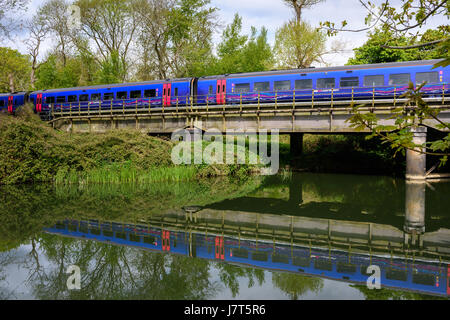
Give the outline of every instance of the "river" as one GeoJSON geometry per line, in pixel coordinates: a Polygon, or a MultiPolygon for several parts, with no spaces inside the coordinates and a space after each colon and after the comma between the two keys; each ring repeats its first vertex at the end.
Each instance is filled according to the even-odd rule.
{"type": "Polygon", "coordinates": [[[212,299],[447,299],[450,295],[450,183],[414,184],[390,177],[314,174],[304,174],[254,178],[239,182],[227,179],[218,179],[179,183],[161,183],[150,185],[5,186],[0,188],[0,299],[134,299],[183,300],[212,299]],[[367,280],[371,275],[369,265],[381,272],[372,285],[380,284],[382,289],[368,289],[367,280]]]}

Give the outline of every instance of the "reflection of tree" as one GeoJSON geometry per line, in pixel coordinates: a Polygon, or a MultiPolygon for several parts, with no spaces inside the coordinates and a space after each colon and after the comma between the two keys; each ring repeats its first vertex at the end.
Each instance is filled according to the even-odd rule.
{"type": "Polygon", "coordinates": [[[291,300],[297,300],[301,296],[305,294],[310,291],[316,293],[320,292],[323,287],[323,280],[319,278],[309,277],[301,275],[288,273],[272,273],[272,281],[274,286],[278,288],[284,292],[289,296],[291,300]]]}
{"type": "Polygon", "coordinates": [[[43,235],[40,248],[51,265],[42,271],[30,278],[30,284],[33,288],[35,296],[40,299],[157,299],[177,299],[184,300],[207,299],[217,290],[217,286],[209,281],[209,262],[205,260],[193,259],[188,257],[167,255],[160,253],[154,253],[139,249],[105,244],[92,241],[84,241],[72,239],[66,239],[50,235],[43,235]],[[80,291],[68,291],[66,284],[68,276],[65,272],[70,265],[76,265],[80,267],[82,288],[80,291]]]}
{"type": "Polygon", "coordinates": [[[359,290],[364,296],[366,300],[438,300],[443,299],[441,300],[446,300],[446,298],[417,293],[413,292],[394,290],[383,288],[379,290],[370,290],[367,286],[359,285],[350,285],[359,290]]]}
{"type": "Polygon", "coordinates": [[[7,280],[5,269],[9,264],[13,263],[13,255],[9,252],[0,252],[0,300],[12,299],[14,293],[9,290],[8,288],[9,286],[7,280]]]}
{"type": "Polygon", "coordinates": [[[225,287],[231,290],[233,298],[235,298],[239,293],[239,277],[247,277],[249,282],[248,287],[250,288],[255,285],[255,278],[260,286],[264,283],[265,280],[264,271],[262,270],[250,268],[246,268],[225,263],[219,263],[215,266],[219,269],[220,279],[225,287]]]}

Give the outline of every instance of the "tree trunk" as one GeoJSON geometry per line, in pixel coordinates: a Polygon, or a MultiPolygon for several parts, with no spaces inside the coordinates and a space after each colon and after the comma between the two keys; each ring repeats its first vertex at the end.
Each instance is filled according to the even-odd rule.
{"type": "Polygon", "coordinates": [[[10,92],[13,93],[15,92],[14,77],[14,76],[11,72],[8,76],[10,89],[10,92]]]}

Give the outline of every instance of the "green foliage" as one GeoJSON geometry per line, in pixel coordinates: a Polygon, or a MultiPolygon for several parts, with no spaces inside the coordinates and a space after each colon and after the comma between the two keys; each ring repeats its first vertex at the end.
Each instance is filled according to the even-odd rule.
{"type": "Polygon", "coordinates": [[[15,50],[5,47],[0,47],[0,92],[6,92],[27,91],[29,87],[30,83],[31,64],[29,56],[20,54],[17,50],[15,50]]]}
{"type": "Polygon", "coordinates": [[[232,23],[226,27],[223,33],[221,42],[218,46],[217,54],[218,58],[210,70],[210,74],[226,74],[246,72],[266,71],[271,69],[273,65],[273,53],[267,38],[267,30],[263,27],[258,35],[258,30],[252,27],[251,36],[242,35],[242,17],[236,14],[232,23]]]}
{"type": "MultiPolygon", "coordinates": [[[[243,180],[255,170],[257,166],[245,165],[226,165],[222,164],[212,165],[203,164],[194,166],[175,166],[172,162],[171,158],[174,142],[152,137],[137,131],[129,131],[123,130],[94,135],[88,134],[72,134],[53,130],[40,120],[32,111],[31,105],[18,110],[18,118],[2,114],[0,121],[0,184],[11,184],[55,181],[60,184],[69,183],[81,184],[90,183],[129,183],[133,182],[148,183],[159,181],[183,181],[206,177],[221,176],[234,176],[243,180]]],[[[249,157],[249,152],[245,149],[239,151],[249,157]]],[[[192,153],[196,150],[192,147],[192,153]]]]}
{"type": "Polygon", "coordinates": [[[423,60],[445,58],[448,54],[442,44],[406,50],[402,50],[385,48],[382,46],[391,46],[396,47],[412,45],[429,42],[447,36],[449,36],[438,30],[429,30],[422,36],[421,40],[416,42],[414,37],[408,37],[404,36],[400,37],[395,37],[393,33],[388,30],[377,29],[369,33],[367,42],[361,47],[354,49],[355,57],[350,59],[347,64],[350,65],[369,64],[406,61],[423,60]]]}
{"type": "Polygon", "coordinates": [[[441,157],[441,166],[445,165],[448,158],[450,147],[450,134],[448,134],[442,139],[440,139],[420,145],[414,144],[412,131],[418,127],[423,126],[426,120],[433,120],[438,123],[437,128],[442,130],[450,128],[450,124],[441,121],[438,116],[439,110],[432,108],[423,100],[421,90],[425,83],[416,87],[410,82],[408,92],[402,96],[407,99],[404,106],[392,110],[390,119],[395,121],[395,125],[387,126],[378,124],[378,117],[373,113],[363,109],[365,105],[355,106],[353,109],[354,115],[347,120],[353,128],[360,131],[365,130],[370,130],[372,134],[369,139],[376,137],[381,138],[384,144],[388,144],[395,152],[394,156],[398,153],[405,154],[406,149],[429,155],[441,157]]]}
{"type": "Polygon", "coordinates": [[[114,52],[109,55],[107,59],[100,64],[100,69],[96,75],[96,83],[101,84],[109,84],[120,83],[126,76],[126,64],[121,58],[118,52],[114,52]]]}
{"type": "Polygon", "coordinates": [[[274,50],[279,68],[305,68],[309,67],[316,62],[323,62],[322,58],[326,51],[326,35],[322,32],[314,28],[305,22],[298,22],[293,20],[284,24],[276,33],[276,40],[274,50]]]}

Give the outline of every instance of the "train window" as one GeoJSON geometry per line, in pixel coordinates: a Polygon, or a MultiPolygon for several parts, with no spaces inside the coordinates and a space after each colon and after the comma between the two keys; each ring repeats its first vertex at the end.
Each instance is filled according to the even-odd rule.
{"type": "Polygon", "coordinates": [[[279,263],[288,264],[289,262],[289,257],[288,255],[278,254],[273,254],[272,257],[272,262],[275,263],[279,263]]]}
{"type": "Polygon", "coordinates": [[[5,105],[4,100],[0,100],[0,107],[4,107],[5,105]]]}
{"type": "Polygon", "coordinates": [[[178,88],[175,88],[174,95],[176,97],[178,97],[178,88]]]}
{"type": "Polygon", "coordinates": [[[133,234],[131,234],[129,235],[130,241],[135,242],[141,242],[141,237],[139,235],[133,234]]]}
{"type": "Polygon", "coordinates": [[[85,94],[79,96],[79,100],[80,102],[84,102],[89,101],[89,95],[85,94]]]}
{"type": "Polygon", "coordinates": [[[58,96],[56,100],[57,103],[65,103],[66,101],[66,97],[64,96],[58,96]]]}
{"type": "Polygon", "coordinates": [[[119,100],[123,100],[127,99],[127,92],[117,92],[116,97],[119,100]]]}
{"type": "Polygon", "coordinates": [[[150,244],[154,245],[156,242],[156,238],[152,236],[144,236],[143,239],[144,243],[149,244],[150,244]]]}
{"type": "Polygon", "coordinates": [[[434,286],[436,283],[436,277],[434,274],[426,273],[419,272],[415,271],[412,276],[412,279],[413,283],[423,285],[434,286]]]}
{"type": "Polygon", "coordinates": [[[91,227],[90,232],[92,235],[97,235],[98,237],[101,233],[100,229],[96,228],[92,228],[91,227]]]}
{"type": "Polygon", "coordinates": [[[109,230],[102,230],[104,236],[109,237],[113,237],[114,235],[113,231],[109,230]]]}
{"type": "Polygon", "coordinates": [[[438,72],[425,72],[421,73],[416,73],[416,84],[421,84],[425,82],[428,83],[438,83],[439,81],[439,76],[438,72]]]}
{"type": "Polygon", "coordinates": [[[332,271],[332,262],[328,260],[320,259],[316,259],[314,262],[314,267],[319,270],[332,271]]]}
{"type": "Polygon", "coordinates": [[[294,257],[293,261],[293,265],[298,266],[305,267],[309,267],[311,261],[309,257],[294,257]]]}
{"type": "Polygon", "coordinates": [[[391,268],[386,271],[386,278],[392,280],[407,281],[407,275],[408,277],[407,271],[394,269],[391,268]]]}
{"type": "Polygon", "coordinates": [[[68,102],[71,103],[73,102],[77,102],[77,96],[75,95],[69,95],[68,98],[68,102]]]}
{"type": "Polygon", "coordinates": [[[410,80],[410,74],[406,73],[402,74],[391,74],[389,78],[389,85],[405,85],[409,84],[410,80]]]}
{"type": "Polygon", "coordinates": [[[313,84],[312,79],[303,79],[301,80],[296,80],[295,83],[295,89],[298,90],[311,89],[313,88],[313,84]]]}
{"type": "Polygon", "coordinates": [[[379,87],[384,86],[384,75],[370,75],[364,77],[364,86],[367,87],[379,87]]]}
{"type": "Polygon", "coordinates": [[[108,101],[113,100],[114,98],[114,93],[110,92],[112,93],[104,93],[103,98],[103,100],[108,101]]]}
{"type": "Polygon", "coordinates": [[[96,94],[91,94],[91,101],[100,101],[101,97],[101,94],[99,93],[94,93],[96,94]]]}
{"type": "Polygon", "coordinates": [[[252,255],[252,259],[256,261],[268,261],[268,253],[266,252],[254,252],[252,255]]]}
{"type": "Polygon", "coordinates": [[[326,89],[336,88],[335,87],[335,78],[322,78],[317,80],[317,88],[326,89]]]}
{"type": "Polygon", "coordinates": [[[124,232],[116,232],[116,237],[120,239],[127,240],[127,234],[124,232]]]}
{"type": "Polygon", "coordinates": [[[265,92],[270,91],[270,82],[256,82],[254,85],[254,91],[257,92],[265,92]]]}
{"type": "Polygon", "coordinates": [[[46,97],[46,103],[49,104],[54,104],[55,102],[55,97],[46,97]]]}
{"type": "Polygon", "coordinates": [[[337,266],[337,272],[340,273],[356,273],[357,268],[356,267],[356,266],[351,264],[345,263],[338,263],[337,266]]]}
{"type": "Polygon", "coordinates": [[[359,85],[359,78],[357,77],[344,77],[340,79],[340,86],[341,88],[358,87],[359,85]]]}
{"type": "Polygon", "coordinates": [[[246,249],[238,248],[234,248],[233,251],[233,256],[239,258],[248,258],[248,251],[246,249]]]}
{"type": "Polygon", "coordinates": [[[141,98],[142,94],[140,90],[138,91],[131,91],[130,94],[130,98],[132,99],[136,99],[141,98]]]}
{"type": "Polygon", "coordinates": [[[240,84],[236,84],[235,87],[235,92],[238,93],[245,93],[250,92],[250,83],[244,83],[240,84]]]}
{"type": "Polygon", "coordinates": [[[150,89],[148,90],[144,90],[144,98],[149,98],[156,97],[156,90],[154,89],[150,89]]]}
{"type": "Polygon", "coordinates": [[[215,92],[212,91],[214,90],[212,85],[210,85],[208,90],[208,94],[211,95],[215,92]]]}
{"type": "Polygon", "coordinates": [[[86,234],[90,233],[89,232],[88,226],[85,224],[80,224],[79,231],[80,232],[86,234]]]}
{"type": "Polygon", "coordinates": [[[274,84],[274,90],[277,91],[287,91],[291,90],[291,81],[275,81],[274,84]]]}

